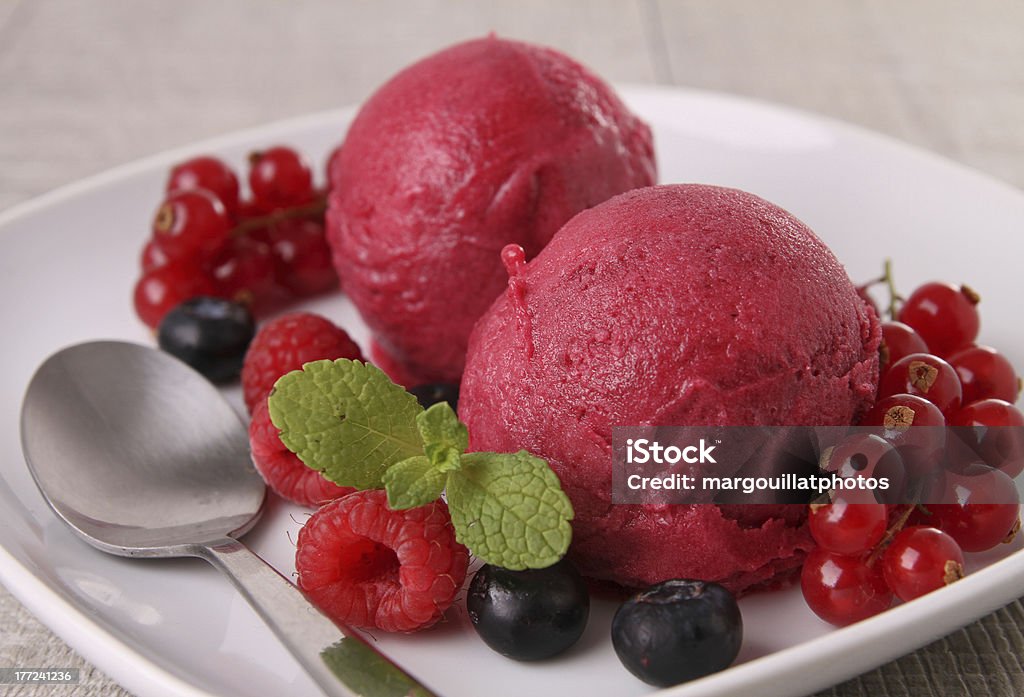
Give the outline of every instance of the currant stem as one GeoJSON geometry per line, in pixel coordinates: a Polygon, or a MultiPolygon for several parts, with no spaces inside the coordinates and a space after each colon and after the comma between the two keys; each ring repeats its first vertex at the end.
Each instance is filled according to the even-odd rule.
{"type": "Polygon", "coordinates": [[[906,300],[897,292],[892,271],[892,260],[888,258],[884,260],[883,269],[883,275],[880,280],[885,283],[889,294],[889,303],[886,310],[890,320],[895,321],[897,317],[898,309],[898,305],[906,300]]]}
{"type": "Polygon", "coordinates": [[[885,534],[868,557],[866,564],[870,567],[882,554],[892,540],[904,527],[910,516],[916,508],[917,504],[907,505],[905,509],[895,521],[888,528],[885,534]]]}
{"type": "Polygon", "coordinates": [[[272,213],[247,219],[233,228],[230,232],[230,236],[240,236],[252,231],[286,220],[321,215],[326,211],[326,195],[321,195],[309,204],[279,210],[272,213]]]}

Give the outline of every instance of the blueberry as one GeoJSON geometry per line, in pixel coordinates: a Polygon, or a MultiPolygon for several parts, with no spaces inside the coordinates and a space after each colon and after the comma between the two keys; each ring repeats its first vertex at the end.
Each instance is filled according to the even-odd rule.
{"type": "Polygon", "coordinates": [[[410,393],[414,395],[422,406],[426,409],[434,404],[446,401],[450,405],[453,410],[457,410],[459,395],[459,386],[451,383],[434,383],[417,386],[411,389],[410,393]]]}
{"type": "Polygon", "coordinates": [[[578,571],[564,559],[544,569],[513,571],[490,565],[483,566],[475,575],[469,587],[467,605],[472,624],[485,643],[498,653],[517,660],[528,661],[549,658],[566,650],[580,638],[588,621],[590,603],[587,589],[578,571]]]}
{"type": "Polygon", "coordinates": [[[214,382],[225,382],[238,378],[246,350],[255,333],[254,321],[246,306],[220,298],[200,296],[183,302],[167,313],[158,327],[158,343],[161,349],[180,359],[214,382]]]}
{"type": "Polygon", "coordinates": [[[714,583],[691,580],[668,580],[639,593],[621,605],[612,621],[612,639],[614,648],[620,660],[629,671],[645,682],[657,686],[670,686],[723,670],[733,662],[739,651],[742,640],[742,619],[735,598],[723,587],[714,583]]]}

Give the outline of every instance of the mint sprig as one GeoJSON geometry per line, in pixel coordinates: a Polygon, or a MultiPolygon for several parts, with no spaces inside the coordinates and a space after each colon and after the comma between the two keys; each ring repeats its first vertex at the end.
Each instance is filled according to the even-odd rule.
{"type": "Polygon", "coordinates": [[[409,458],[393,465],[384,473],[383,480],[387,494],[389,507],[396,511],[420,506],[435,500],[441,496],[447,484],[448,473],[437,467],[425,454],[409,458]]]}
{"type": "Polygon", "coordinates": [[[289,372],[276,382],[268,402],[271,421],[279,429],[282,442],[308,466],[319,471],[329,480],[339,485],[363,489],[382,488],[382,476],[391,465],[423,452],[423,444],[416,423],[416,416],[423,411],[414,396],[395,384],[378,367],[356,361],[321,360],[305,364],[302,370],[289,372]]]}
{"type": "Polygon", "coordinates": [[[446,402],[423,409],[415,398],[372,365],[346,359],[314,361],[278,380],[268,400],[269,412],[283,443],[307,465],[339,485],[364,489],[385,487],[390,508],[400,510],[429,504],[445,492],[457,539],[482,561],[511,569],[542,568],[553,564],[565,554],[571,539],[572,505],[546,461],[523,451],[516,453],[468,452],[468,430],[446,402]]]}
{"type": "Polygon", "coordinates": [[[524,451],[510,454],[483,452],[466,454],[462,459],[463,467],[449,475],[447,485],[448,502],[456,532],[461,532],[460,541],[489,563],[511,569],[540,568],[553,564],[566,553],[571,536],[569,521],[573,516],[572,505],[562,491],[557,477],[545,461],[524,451]]]}
{"type": "Polygon", "coordinates": [[[433,465],[444,471],[457,470],[459,457],[468,447],[468,429],[457,417],[455,413],[447,402],[441,402],[433,405],[415,417],[417,427],[422,440],[424,453],[433,465]]]}

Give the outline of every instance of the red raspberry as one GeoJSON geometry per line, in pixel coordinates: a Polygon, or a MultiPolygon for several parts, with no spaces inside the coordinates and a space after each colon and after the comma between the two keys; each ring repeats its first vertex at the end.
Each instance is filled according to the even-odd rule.
{"type": "Polygon", "coordinates": [[[265,400],[257,404],[249,429],[250,445],[254,464],[269,487],[276,493],[284,498],[304,506],[317,507],[329,501],[353,492],[352,488],[339,486],[327,480],[317,471],[307,466],[281,442],[278,430],[271,421],[265,400]]]}
{"type": "Polygon", "coordinates": [[[245,402],[251,413],[257,403],[265,400],[278,378],[310,361],[343,358],[363,360],[360,349],[351,339],[347,333],[322,316],[306,312],[299,312],[282,316],[263,325],[256,334],[246,354],[241,375],[245,402]]]}
{"type": "Polygon", "coordinates": [[[385,491],[379,490],[357,492],[336,500],[319,509],[306,523],[298,535],[296,561],[299,587],[330,617],[342,623],[365,628],[375,627],[387,631],[411,632],[435,624],[451,604],[465,579],[468,563],[468,550],[456,540],[446,504],[439,500],[425,506],[395,512],[387,506],[385,491]]]}

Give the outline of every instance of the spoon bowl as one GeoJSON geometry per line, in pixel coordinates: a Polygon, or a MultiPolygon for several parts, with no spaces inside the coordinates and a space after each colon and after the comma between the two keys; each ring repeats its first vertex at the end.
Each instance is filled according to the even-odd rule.
{"type": "Polygon", "coordinates": [[[53,355],[38,369],[25,396],[22,413],[22,442],[30,471],[54,510],[81,536],[104,551],[125,556],[192,556],[196,546],[243,534],[257,522],[265,497],[265,484],[250,462],[246,427],[215,387],[192,369],[162,353],[129,343],[105,341],[77,345],[53,355]]]}
{"type": "Polygon", "coordinates": [[[57,352],[42,364],[30,382],[23,402],[21,428],[22,446],[30,472],[49,506],[81,537],[104,552],[131,557],[201,557],[225,573],[328,697],[394,693],[427,697],[434,694],[376,650],[360,634],[327,618],[290,582],[236,539],[254,526],[262,510],[267,488],[250,461],[247,431],[239,417],[211,383],[178,359],[158,350],[124,342],[101,341],[75,345],[57,352]]]}

